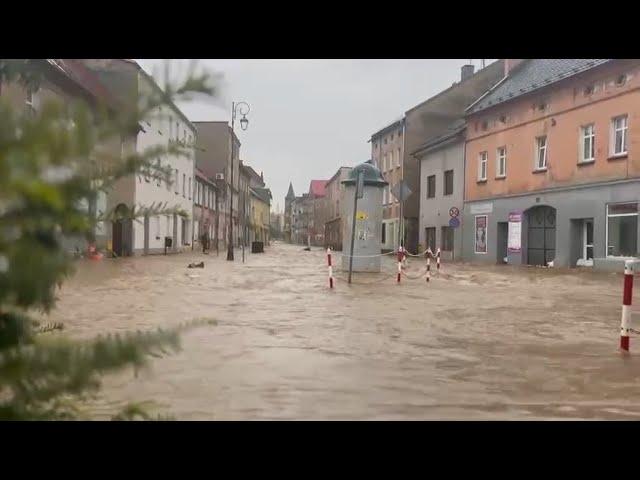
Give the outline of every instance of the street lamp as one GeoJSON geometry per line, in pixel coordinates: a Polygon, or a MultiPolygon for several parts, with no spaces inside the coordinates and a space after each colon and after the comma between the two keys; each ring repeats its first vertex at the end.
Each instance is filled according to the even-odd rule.
{"type": "Polygon", "coordinates": [[[227,258],[228,261],[234,261],[233,240],[233,219],[232,215],[233,193],[233,185],[234,167],[233,163],[235,142],[234,135],[235,137],[234,130],[236,114],[238,113],[243,116],[240,121],[241,129],[246,131],[249,122],[246,116],[250,110],[249,104],[245,102],[232,103],[232,123],[231,127],[232,131],[231,146],[231,154],[230,163],[231,167],[230,180],[230,190],[229,213],[229,236],[227,258]]]}

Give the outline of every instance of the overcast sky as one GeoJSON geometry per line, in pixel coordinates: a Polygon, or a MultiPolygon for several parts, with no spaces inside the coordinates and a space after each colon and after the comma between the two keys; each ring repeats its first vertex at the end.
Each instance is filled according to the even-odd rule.
{"type": "MultiPolygon", "coordinates": [[[[266,183],[273,193],[273,209],[284,209],[284,199],[290,180],[297,195],[308,191],[310,179],[328,179],[342,166],[354,166],[369,159],[371,151],[368,141],[372,133],[401,117],[404,111],[436,94],[460,79],[460,69],[469,59],[407,60],[216,60],[208,59],[199,61],[199,67],[222,75],[220,97],[214,101],[198,100],[178,105],[192,121],[213,120],[230,120],[231,101],[245,101],[251,105],[248,131],[236,130],[241,142],[240,157],[258,172],[263,171],[266,183]]],[[[164,60],[137,60],[148,73],[162,72],[164,60]]],[[[172,60],[172,70],[178,76],[186,67],[188,61],[172,60]]],[[[481,60],[473,60],[477,71],[481,60]]]]}

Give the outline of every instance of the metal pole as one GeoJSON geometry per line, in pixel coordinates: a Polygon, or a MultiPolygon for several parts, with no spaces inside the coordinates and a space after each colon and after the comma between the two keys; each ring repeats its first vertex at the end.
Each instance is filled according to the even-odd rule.
{"type": "Polygon", "coordinates": [[[352,272],[353,260],[354,246],[355,234],[356,220],[356,216],[358,197],[358,188],[360,176],[363,173],[359,171],[356,180],[354,187],[354,206],[352,218],[352,231],[350,249],[349,268],[348,283],[351,284],[352,272]]]}
{"type": "Polygon", "coordinates": [[[230,181],[229,216],[229,241],[227,255],[227,261],[234,261],[233,240],[233,225],[232,214],[233,192],[233,182],[234,170],[233,166],[234,140],[234,132],[235,110],[235,104],[236,103],[232,102],[232,114],[231,137],[231,151],[230,166],[231,164],[230,181]]]}

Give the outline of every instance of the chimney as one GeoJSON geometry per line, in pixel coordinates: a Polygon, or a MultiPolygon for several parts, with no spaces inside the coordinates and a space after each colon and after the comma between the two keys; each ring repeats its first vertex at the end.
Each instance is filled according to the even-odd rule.
{"type": "Polygon", "coordinates": [[[466,64],[468,65],[463,65],[461,68],[461,81],[465,81],[465,80],[473,75],[475,67],[471,64],[466,64]]]}
{"type": "Polygon", "coordinates": [[[504,59],[504,75],[505,77],[509,75],[510,71],[523,61],[522,59],[504,59]]]}

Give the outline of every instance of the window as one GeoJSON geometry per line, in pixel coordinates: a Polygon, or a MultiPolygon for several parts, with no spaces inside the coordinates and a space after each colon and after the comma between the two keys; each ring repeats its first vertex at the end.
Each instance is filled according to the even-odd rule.
{"type": "Polygon", "coordinates": [[[448,226],[442,226],[441,229],[441,251],[452,251],[453,247],[454,229],[448,226]]]}
{"type": "Polygon", "coordinates": [[[393,132],[390,137],[390,140],[393,141],[394,137],[394,136],[393,132]]]}
{"type": "Polygon", "coordinates": [[[435,174],[427,177],[427,198],[433,198],[435,197],[436,187],[436,178],[435,174]]]}
{"type": "Polygon", "coordinates": [[[175,176],[174,181],[175,193],[178,194],[179,192],[179,174],[178,169],[175,169],[175,176]]]}
{"type": "Polygon", "coordinates": [[[623,155],[627,153],[627,140],[628,118],[626,114],[622,116],[616,117],[612,121],[612,142],[613,148],[612,155],[623,155]]]}
{"type": "Polygon", "coordinates": [[[400,150],[398,147],[396,161],[396,166],[398,166],[399,167],[401,163],[400,156],[400,150]]]}
{"type": "Polygon", "coordinates": [[[195,193],[194,204],[201,204],[201,183],[196,181],[196,189],[195,193]]]}
{"type": "Polygon", "coordinates": [[[186,181],[186,174],[183,173],[182,191],[182,196],[185,197],[186,181]]]}
{"type": "Polygon", "coordinates": [[[189,177],[188,182],[188,199],[191,199],[192,195],[191,196],[192,190],[192,181],[191,177],[189,177]]]}
{"type": "Polygon", "coordinates": [[[437,249],[436,248],[436,228],[434,227],[427,227],[425,230],[425,245],[426,249],[431,249],[431,251],[435,253],[437,249]]]}
{"type": "Polygon", "coordinates": [[[586,86],[583,93],[584,93],[585,96],[591,95],[594,93],[595,87],[592,83],[591,85],[586,86]]]}
{"type": "Polygon", "coordinates": [[[387,143],[387,139],[385,136],[384,141],[385,146],[387,143]]]}
{"type": "Polygon", "coordinates": [[[611,204],[607,206],[607,256],[626,257],[638,256],[638,203],[627,203],[625,204],[611,204]]]}
{"type": "Polygon", "coordinates": [[[506,147],[498,147],[496,154],[496,177],[501,178],[506,177],[506,147]]]}
{"type": "Polygon", "coordinates": [[[616,80],[616,85],[618,86],[622,86],[626,83],[627,77],[625,74],[621,74],[623,75],[618,76],[616,80]]]}
{"type": "Polygon", "coordinates": [[[383,205],[386,205],[388,202],[388,190],[386,186],[383,190],[383,205]]]}
{"type": "MultiPolygon", "coordinates": [[[[171,185],[172,181],[171,177],[172,177],[170,169],[167,169],[165,180],[166,180],[166,187],[167,191],[170,191],[171,189],[171,185]]],[[[168,168],[168,165],[167,166],[168,168]]]]}
{"type": "Polygon", "coordinates": [[[535,170],[542,170],[546,169],[547,165],[547,136],[542,136],[540,137],[536,137],[536,157],[535,170]]]}
{"type": "Polygon", "coordinates": [[[381,243],[384,244],[386,243],[386,223],[382,223],[381,238],[381,243]]]}
{"type": "Polygon", "coordinates": [[[175,127],[175,137],[176,141],[179,141],[179,122],[176,122],[175,127]]]}
{"type": "Polygon", "coordinates": [[[488,152],[485,151],[480,153],[479,157],[478,170],[478,181],[485,181],[487,178],[487,168],[488,152]]]}
{"type": "Polygon", "coordinates": [[[444,195],[449,195],[453,194],[453,187],[454,171],[452,170],[448,170],[444,172],[444,185],[443,187],[444,195]]]}
{"type": "Polygon", "coordinates": [[[170,141],[173,137],[173,127],[172,116],[169,116],[169,139],[170,141]]]}
{"type": "Polygon", "coordinates": [[[589,162],[595,159],[594,153],[595,135],[595,131],[594,124],[589,124],[581,128],[582,147],[581,148],[581,162],[589,162]]]}
{"type": "Polygon", "coordinates": [[[159,239],[160,237],[160,216],[156,216],[155,219],[155,233],[156,239],[159,239]]]}
{"type": "Polygon", "coordinates": [[[158,175],[156,185],[159,186],[161,185],[161,160],[158,158],[156,161],[156,175],[158,175]]]}

